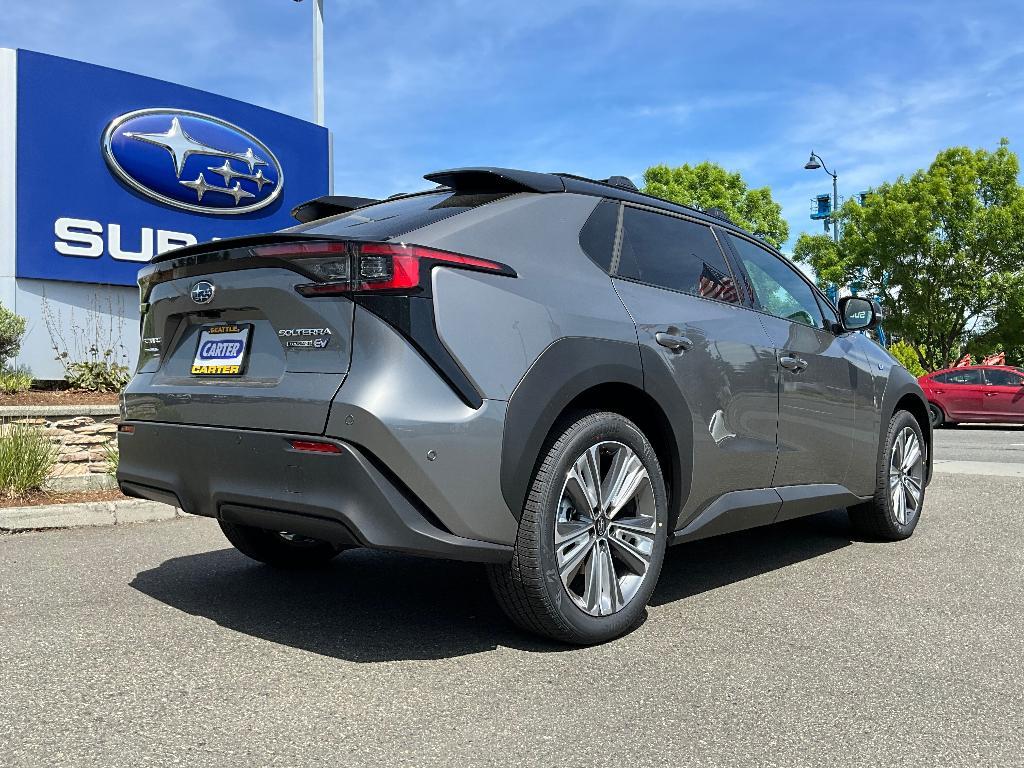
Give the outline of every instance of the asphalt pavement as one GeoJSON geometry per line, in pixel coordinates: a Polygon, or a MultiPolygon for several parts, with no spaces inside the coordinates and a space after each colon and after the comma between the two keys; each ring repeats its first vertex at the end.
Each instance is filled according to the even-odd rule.
{"type": "MultiPolygon", "coordinates": [[[[533,639],[512,629],[494,606],[479,566],[376,553],[351,551],[321,571],[283,574],[252,563],[228,547],[214,522],[204,519],[0,536],[0,766],[19,766],[567,766],[1024,766],[1024,482],[1014,475],[942,471],[940,463],[917,533],[907,543],[883,544],[857,540],[841,511],[671,549],[645,625],[623,639],[595,648],[573,649],[533,639]]],[[[1024,431],[962,428],[937,433],[937,460],[1002,465],[1024,462],[1024,431]]]]}

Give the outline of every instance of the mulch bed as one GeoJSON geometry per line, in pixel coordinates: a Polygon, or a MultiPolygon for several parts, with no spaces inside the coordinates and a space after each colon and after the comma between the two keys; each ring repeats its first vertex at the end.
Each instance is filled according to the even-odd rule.
{"type": "Polygon", "coordinates": [[[35,406],[58,405],[62,406],[81,405],[118,405],[118,397],[117,393],[105,393],[71,390],[31,390],[14,395],[0,394],[0,406],[35,406]]]}
{"type": "Polygon", "coordinates": [[[32,491],[20,496],[12,497],[0,494],[0,509],[4,508],[69,503],[80,503],[100,501],[115,501],[128,499],[119,490],[103,490],[99,491],[55,492],[32,491]]]}

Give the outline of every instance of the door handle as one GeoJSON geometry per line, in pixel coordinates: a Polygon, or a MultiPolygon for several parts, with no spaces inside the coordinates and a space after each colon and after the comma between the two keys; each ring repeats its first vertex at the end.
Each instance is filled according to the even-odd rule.
{"type": "Polygon", "coordinates": [[[781,366],[796,373],[799,373],[806,369],[808,365],[807,361],[792,355],[786,355],[779,358],[779,362],[781,366]]]}
{"type": "Polygon", "coordinates": [[[679,353],[689,350],[693,345],[693,341],[684,336],[677,334],[665,332],[656,332],[655,339],[658,344],[679,353]]]}
{"type": "Polygon", "coordinates": [[[987,396],[985,397],[991,397],[996,396],[1000,393],[994,392],[988,392],[984,394],[987,396]]]}

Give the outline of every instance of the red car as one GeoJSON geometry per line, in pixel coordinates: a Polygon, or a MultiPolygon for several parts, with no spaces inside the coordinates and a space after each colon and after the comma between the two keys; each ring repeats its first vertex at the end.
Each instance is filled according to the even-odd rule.
{"type": "Polygon", "coordinates": [[[982,366],[957,367],[934,372],[918,378],[928,401],[931,420],[934,427],[961,422],[999,422],[1024,423],[1024,369],[1008,366],[982,366]]]}

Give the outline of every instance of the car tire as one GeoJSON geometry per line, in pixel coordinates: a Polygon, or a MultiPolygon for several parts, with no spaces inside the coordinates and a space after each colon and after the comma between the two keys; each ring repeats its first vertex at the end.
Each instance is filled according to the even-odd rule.
{"type": "Polygon", "coordinates": [[[928,405],[929,417],[933,428],[941,428],[947,421],[944,411],[939,405],[930,402],[928,405]]]}
{"type": "Polygon", "coordinates": [[[871,501],[848,508],[848,515],[853,526],[859,533],[879,540],[896,541],[908,538],[912,535],[919,521],[925,498],[925,477],[927,470],[927,447],[919,424],[912,414],[902,410],[896,412],[890,421],[876,475],[876,491],[871,501]]]}
{"type": "Polygon", "coordinates": [[[223,521],[219,521],[220,526],[228,541],[243,554],[257,561],[276,567],[293,569],[320,566],[333,558],[343,550],[325,541],[223,521]]]}
{"type": "Polygon", "coordinates": [[[571,644],[586,645],[605,642],[632,630],[644,620],[648,601],[660,575],[667,539],[667,498],[662,471],[655,452],[647,437],[627,418],[612,412],[590,412],[576,415],[560,423],[543,451],[527,496],[511,563],[489,567],[489,579],[499,604],[514,623],[525,630],[571,644]]]}

